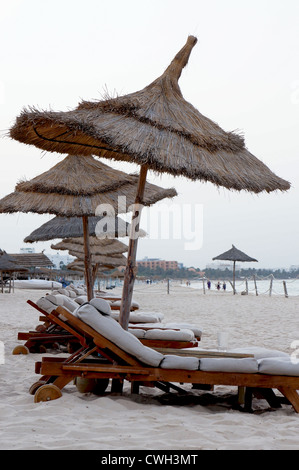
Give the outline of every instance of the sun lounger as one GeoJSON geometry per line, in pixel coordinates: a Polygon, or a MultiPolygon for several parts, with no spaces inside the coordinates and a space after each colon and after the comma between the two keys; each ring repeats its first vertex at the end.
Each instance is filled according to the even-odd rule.
{"type": "Polygon", "coordinates": [[[53,321],[63,326],[72,334],[76,335],[81,343],[81,349],[67,358],[43,357],[41,362],[36,363],[36,373],[43,375],[39,381],[32,385],[31,390],[36,402],[59,398],[62,394],[61,389],[78,377],[97,381],[103,384],[103,394],[109,379],[114,383],[126,381],[131,382],[133,391],[137,391],[140,384],[162,388],[168,387],[179,391],[183,384],[227,385],[245,388],[246,394],[245,410],[251,409],[251,399],[252,393],[267,400],[272,407],[280,407],[280,401],[273,390],[277,389],[284,396],[286,403],[291,404],[296,412],[299,413],[299,364],[294,363],[286,354],[275,351],[266,351],[257,357],[253,353],[235,352],[223,353],[195,350],[184,351],[180,350],[178,354],[165,354],[145,346],[134,336],[124,329],[108,315],[101,314],[91,305],[85,305],[76,311],[76,317],[61,306],[50,315],[53,321]],[[60,319],[66,317],[67,323],[60,319]]]}
{"type": "MultiPolygon", "coordinates": [[[[19,332],[18,340],[26,340],[24,345],[19,345],[13,350],[13,354],[44,353],[49,348],[56,349],[60,347],[65,347],[70,352],[74,351],[78,345],[77,339],[63,328],[52,321],[48,315],[59,306],[62,306],[70,312],[74,312],[78,307],[78,303],[63,294],[50,294],[39,299],[36,304],[31,301],[26,301],[43,315],[39,318],[44,322],[44,325],[39,325],[38,331],[19,332]]],[[[152,320],[156,319],[157,323],[152,324],[148,324],[144,327],[137,327],[135,323],[129,325],[129,329],[132,334],[140,339],[143,344],[150,347],[179,348],[188,348],[198,346],[198,340],[191,329],[176,327],[178,328],[158,328],[158,317],[154,317],[153,314],[146,314],[141,316],[141,320],[152,320]]],[[[111,312],[111,306],[109,306],[109,313],[113,319],[117,320],[118,316],[113,312],[111,312]]],[[[136,323],[136,314],[130,314],[135,315],[133,319],[136,323]]],[[[84,304],[79,301],[79,305],[84,304]]]]}

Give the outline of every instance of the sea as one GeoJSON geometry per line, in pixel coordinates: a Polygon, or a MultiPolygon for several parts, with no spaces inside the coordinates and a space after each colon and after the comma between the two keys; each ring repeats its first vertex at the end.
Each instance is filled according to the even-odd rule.
{"type": "MultiPolygon", "coordinates": [[[[292,296],[299,296],[299,279],[285,279],[285,287],[282,279],[273,279],[271,283],[271,278],[266,278],[268,279],[256,280],[257,293],[261,295],[263,294],[267,295],[292,296]]],[[[246,279],[242,280],[236,280],[235,288],[237,293],[241,294],[242,292],[246,292],[246,279]]],[[[252,294],[256,295],[256,291],[255,284],[253,279],[247,279],[248,287],[248,294],[252,294]]],[[[189,288],[199,289],[203,290],[203,281],[191,281],[189,288]]],[[[211,280],[211,291],[217,291],[217,285],[218,281],[211,280]]],[[[226,285],[226,292],[233,292],[232,286],[229,281],[225,281],[226,285]]],[[[220,280],[220,290],[223,291],[223,280],[220,280]]],[[[207,282],[205,280],[205,289],[208,290],[207,286],[207,282]]]]}

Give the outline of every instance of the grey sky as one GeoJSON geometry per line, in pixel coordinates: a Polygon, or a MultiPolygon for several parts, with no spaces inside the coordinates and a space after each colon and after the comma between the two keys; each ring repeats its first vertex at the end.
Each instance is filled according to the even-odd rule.
{"type": "MultiPolygon", "coordinates": [[[[0,20],[1,58],[0,95],[0,128],[3,136],[23,107],[29,106],[64,111],[72,108],[82,99],[91,100],[100,99],[107,89],[110,94],[124,94],[141,89],[161,74],[191,33],[199,39],[180,80],[182,93],[200,112],[217,122],[225,130],[238,130],[244,134],[247,148],[281,177],[291,182],[293,188],[287,193],[253,195],[228,191],[198,182],[192,183],[185,179],[150,174],[150,181],[165,187],[175,187],[180,195],[173,202],[180,213],[180,220],[171,222],[168,240],[146,239],[139,241],[138,258],[146,256],[178,260],[189,266],[204,267],[215,256],[229,249],[233,244],[259,261],[258,267],[288,267],[292,264],[299,264],[299,223],[298,219],[299,191],[298,133],[299,121],[299,0],[254,0],[250,1],[224,0],[148,0],[79,0],[2,0],[0,20]],[[186,250],[186,239],[173,239],[171,228],[179,232],[175,224],[183,220],[185,207],[193,207],[193,214],[200,214],[195,207],[203,209],[202,248],[186,250]]],[[[62,159],[62,155],[46,153],[3,137],[0,141],[1,163],[0,198],[13,191],[16,182],[25,177],[29,179],[46,170],[62,159]]],[[[25,236],[53,216],[21,214],[0,216],[0,248],[10,252],[18,252],[25,236]]],[[[150,232],[158,233],[154,224],[162,210],[158,205],[145,213],[141,225],[150,232]]],[[[135,172],[137,166],[113,163],[113,167],[135,172]]],[[[37,250],[48,248],[49,244],[35,244],[37,250]]]]}

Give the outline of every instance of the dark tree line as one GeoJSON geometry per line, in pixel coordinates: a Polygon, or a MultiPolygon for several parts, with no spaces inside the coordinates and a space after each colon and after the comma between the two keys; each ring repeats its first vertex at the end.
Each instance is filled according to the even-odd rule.
{"type": "MultiPolygon", "coordinates": [[[[222,280],[220,279],[232,280],[233,276],[233,272],[227,268],[225,270],[208,268],[202,270],[198,268],[194,271],[190,271],[184,267],[178,270],[168,270],[164,271],[162,268],[158,267],[156,269],[152,269],[140,266],[138,268],[138,276],[143,276],[148,278],[165,279],[195,279],[201,277],[201,273],[205,272],[205,277],[214,280],[222,280]]],[[[272,270],[270,269],[243,268],[236,271],[236,278],[251,278],[255,275],[257,278],[262,277],[266,277],[272,274],[277,279],[286,279],[299,277],[299,270],[287,271],[283,269],[272,270]]]]}

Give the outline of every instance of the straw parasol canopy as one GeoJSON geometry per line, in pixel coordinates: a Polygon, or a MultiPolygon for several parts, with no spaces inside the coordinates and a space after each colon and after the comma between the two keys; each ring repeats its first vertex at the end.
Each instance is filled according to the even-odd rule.
{"type": "Polygon", "coordinates": [[[234,294],[236,293],[235,288],[235,270],[236,262],[258,262],[258,260],[249,256],[235,247],[233,244],[231,249],[213,258],[213,260],[220,260],[233,261],[233,288],[234,294]]]}
{"type": "MultiPolygon", "coordinates": [[[[91,263],[93,266],[97,265],[114,266],[112,267],[122,266],[126,264],[126,258],[121,252],[115,253],[111,252],[105,254],[101,253],[98,249],[93,251],[91,250],[91,263]]],[[[63,251],[67,250],[71,256],[73,256],[80,260],[84,260],[84,245],[75,244],[71,244],[66,241],[63,241],[56,244],[52,244],[51,247],[54,250],[61,250],[63,251]]]]}
{"type": "MultiPolygon", "coordinates": [[[[0,200],[0,212],[12,213],[17,208],[22,207],[22,212],[48,213],[68,217],[93,216],[99,211],[99,207],[104,209],[101,211],[113,216],[121,212],[126,212],[134,205],[138,177],[111,168],[91,157],[68,156],[49,170],[29,181],[22,181],[17,184],[14,192],[0,200]]],[[[177,195],[175,189],[166,189],[147,183],[142,205],[149,206],[167,197],[173,198],[177,195]]]]}
{"type": "MultiPolygon", "coordinates": [[[[14,192],[0,200],[0,213],[25,212],[50,213],[62,216],[70,216],[82,217],[86,273],[86,281],[89,301],[93,297],[92,280],[92,270],[90,264],[90,253],[89,240],[88,217],[95,214],[100,206],[102,214],[109,214],[114,216],[120,212],[125,212],[131,208],[134,203],[137,182],[136,177],[113,169],[95,160],[92,156],[85,157],[69,156],[49,170],[29,181],[24,181],[17,184],[14,192]],[[93,182],[90,188],[91,180],[93,182]]],[[[173,197],[178,193],[173,189],[166,189],[147,183],[143,200],[143,205],[150,205],[166,197],[173,197]]]]}
{"type": "Polygon", "coordinates": [[[23,272],[27,272],[29,270],[23,266],[19,264],[10,256],[4,251],[0,250],[0,270],[1,274],[2,294],[4,290],[4,282],[3,273],[23,272]]]}
{"type": "Polygon", "coordinates": [[[3,272],[25,272],[29,270],[23,266],[19,264],[14,260],[12,256],[8,255],[5,251],[0,250],[0,271],[3,272]]]}
{"type": "MultiPolygon", "coordinates": [[[[100,265],[102,266],[117,267],[126,265],[126,257],[123,255],[113,255],[107,256],[95,255],[91,255],[91,265],[99,267],[100,265]]],[[[80,260],[84,260],[84,253],[82,252],[76,251],[78,252],[73,252],[69,251],[70,255],[75,256],[80,260]]]]}
{"type": "MultiPolygon", "coordinates": [[[[83,225],[82,218],[74,217],[61,217],[57,216],[45,223],[35,230],[24,239],[24,243],[31,243],[56,239],[61,239],[83,237],[83,225]]],[[[89,218],[89,235],[91,240],[95,237],[99,239],[123,238],[129,236],[130,232],[130,224],[118,217],[98,217],[94,216],[89,218]]],[[[139,228],[139,237],[146,237],[146,232],[139,228]]]]}
{"type": "Polygon", "coordinates": [[[111,274],[112,279],[113,278],[124,278],[124,272],[117,270],[115,271],[111,274]]]}
{"type": "Polygon", "coordinates": [[[257,193],[262,191],[285,190],[289,189],[289,183],[273,174],[266,166],[246,149],[244,139],[234,132],[225,132],[215,122],[204,116],[193,106],[184,99],[178,84],[182,69],[187,65],[190,54],[197,41],[196,37],[190,36],[185,45],[178,53],[163,74],[149,85],[140,91],[114,98],[93,102],[82,101],[75,110],[67,112],[41,111],[34,108],[24,109],[10,130],[10,136],[16,140],[52,152],[86,155],[91,154],[123,161],[133,161],[159,172],[165,172],[175,175],[183,175],[193,180],[210,181],[215,184],[229,189],[244,190],[257,193]]]}
{"type": "MultiPolygon", "coordinates": [[[[107,276],[103,273],[110,270],[114,270],[116,266],[115,266],[112,261],[111,263],[98,265],[100,264],[92,264],[93,282],[95,281],[97,275],[98,276],[104,277],[107,276]]],[[[75,260],[67,265],[67,269],[70,270],[74,271],[83,272],[85,275],[85,266],[84,261],[78,258],[75,259],[75,260]]]]}
{"type": "MultiPolygon", "coordinates": [[[[117,267],[126,265],[126,259],[123,255],[113,256],[104,256],[92,255],[90,261],[92,268],[92,281],[94,285],[99,270],[103,269],[105,271],[114,269],[117,267]]],[[[79,266],[82,262],[84,265],[84,254],[77,252],[68,252],[72,255],[77,257],[75,261],[77,261],[79,266]]]]}
{"type": "MultiPolygon", "coordinates": [[[[90,249],[90,253],[93,255],[111,255],[122,254],[128,251],[128,246],[118,240],[112,240],[108,239],[100,240],[95,237],[89,237],[90,249]]],[[[66,238],[56,244],[52,244],[51,247],[54,250],[60,250],[60,249],[72,251],[78,251],[82,252],[84,249],[84,241],[83,236],[79,238],[66,238]]]]}
{"type": "MultiPolygon", "coordinates": [[[[256,193],[278,190],[284,191],[290,189],[290,184],[277,176],[265,165],[248,151],[243,138],[234,132],[226,132],[210,119],[204,116],[192,105],[183,98],[178,82],[183,69],[187,65],[191,52],[197,41],[195,37],[189,36],[185,45],[176,55],[162,75],[140,91],[114,98],[110,98],[95,102],[82,101],[76,109],[66,112],[40,111],[34,108],[24,109],[10,130],[10,135],[13,139],[52,152],[86,155],[92,154],[117,160],[135,162],[141,166],[138,186],[136,194],[136,212],[133,217],[140,215],[140,204],[143,198],[146,179],[148,169],[171,174],[184,176],[193,180],[209,181],[216,185],[239,191],[244,190],[256,193]]],[[[120,320],[123,327],[127,328],[136,269],[137,239],[130,239],[128,260],[124,286],[120,320]]]]}

